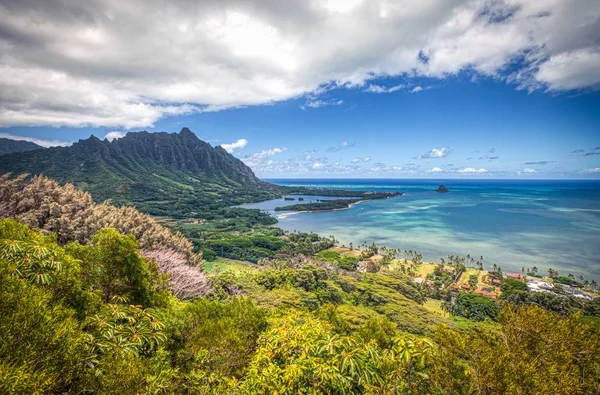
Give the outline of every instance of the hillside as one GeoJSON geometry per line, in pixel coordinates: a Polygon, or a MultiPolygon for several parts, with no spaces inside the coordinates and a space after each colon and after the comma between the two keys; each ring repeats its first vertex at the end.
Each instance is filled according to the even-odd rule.
{"type": "Polygon", "coordinates": [[[101,140],[93,136],[67,147],[58,147],[28,152],[14,153],[0,157],[0,173],[10,172],[14,174],[29,173],[34,175],[43,174],[62,183],[72,183],[91,193],[98,202],[109,199],[118,204],[133,203],[141,210],[154,215],[187,216],[207,215],[217,209],[238,203],[255,201],[280,196],[280,188],[259,180],[249,167],[220,147],[214,147],[199,139],[186,127],[178,133],[153,133],[143,132],[129,133],[124,137],[113,141],[101,140]]]}
{"type": "Polygon", "coordinates": [[[15,140],[4,138],[0,138],[0,155],[12,153],[16,153],[34,150],[45,148],[31,142],[19,140],[15,140]]]}

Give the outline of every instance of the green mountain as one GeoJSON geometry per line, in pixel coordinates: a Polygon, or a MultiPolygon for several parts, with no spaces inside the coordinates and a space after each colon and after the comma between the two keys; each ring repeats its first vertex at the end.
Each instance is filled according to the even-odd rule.
{"type": "Polygon", "coordinates": [[[45,148],[32,142],[18,140],[14,140],[5,138],[0,138],[0,156],[5,154],[22,152],[40,149],[45,148]]]}
{"type": "Polygon", "coordinates": [[[128,133],[125,137],[111,141],[99,139],[93,136],[67,147],[59,147],[0,156],[0,173],[10,172],[14,174],[28,173],[34,175],[43,174],[62,183],[72,183],[90,192],[98,202],[109,199],[118,204],[133,204],[141,210],[154,215],[166,215],[178,217],[191,216],[205,216],[221,208],[240,203],[263,200],[281,195],[281,189],[271,184],[260,181],[249,167],[219,146],[213,147],[200,139],[186,127],[178,133],[152,133],[144,132],[128,133]]]}

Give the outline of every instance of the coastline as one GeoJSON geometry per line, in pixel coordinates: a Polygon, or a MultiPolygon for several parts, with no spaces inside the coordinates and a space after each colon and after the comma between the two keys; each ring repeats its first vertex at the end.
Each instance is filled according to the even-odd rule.
{"type": "Polygon", "coordinates": [[[294,211],[290,211],[284,214],[278,215],[274,218],[278,219],[284,219],[292,215],[295,215],[305,213],[322,213],[347,210],[358,204],[367,200],[369,199],[363,199],[365,200],[360,200],[356,202],[354,202],[348,205],[348,207],[331,209],[325,210],[308,210],[294,211]]]}

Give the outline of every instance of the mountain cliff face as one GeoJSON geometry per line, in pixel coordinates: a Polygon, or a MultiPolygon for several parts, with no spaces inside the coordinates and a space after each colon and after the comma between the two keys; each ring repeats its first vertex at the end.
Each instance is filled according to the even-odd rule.
{"type": "Polygon", "coordinates": [[[29,151],[39,149],[43,149],[43,147],[31,142],[18,140],[14,140],[5,138],[0,138],[0,155],[29,151]]]}
{"type": "Polygon", "coordinates": [[[112,199],[116,203],[132,203],[142,210],[156,215],[196,216],[228,205],[270,198],[280,195],[279,188],[259,180],[249,167],[220,147],[213,148],[185,127],[180,133],[151,133],[145,132],[129,133],[124,137],[113,141],[101,140],[93,136],[67,147],[59,147],[0,156],[0,173],[19,173],[43,174],[62,183],[70,182],[87,190],[98,200],[112,199]]]}

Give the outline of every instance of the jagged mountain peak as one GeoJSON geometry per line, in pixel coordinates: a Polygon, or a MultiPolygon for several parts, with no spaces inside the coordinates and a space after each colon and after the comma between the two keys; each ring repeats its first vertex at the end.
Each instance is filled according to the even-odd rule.
{"type": "Polygon", "coordinates": [[[271,191],[276,187],[259,180],[248,166],[220,147],[214,147],[198,138],[189,128],[182,128],[179,133],[150,133],[146,131],[130,132],[123,137],[111,141],[99,139],[93,135],[70,146],[0,156],[0,174],[7,172],[37,174],[43,174],[60,182],[71,182],[91,192],[97,200],[112,199],[117,202],[158,201],[167,201],[176,196],[192,199],[205,198],[208,190],[214,201],[224,194],[231,196],[234,189],[239,195],[248,190],[271,191]]]}

